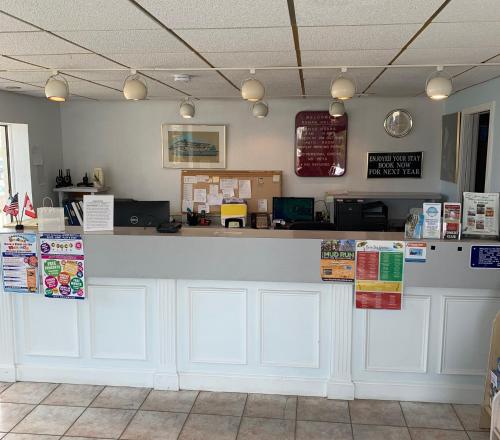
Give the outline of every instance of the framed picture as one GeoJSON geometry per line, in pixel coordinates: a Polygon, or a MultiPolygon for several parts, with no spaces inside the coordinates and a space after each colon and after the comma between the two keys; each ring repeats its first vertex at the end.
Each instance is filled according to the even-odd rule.
{"type": "Polygon", "coordinates": [[[221,169],[226,168],[226,134],[224,125],[187,125],[182,124],[174,125],[165,123],[161,125],[162,137],[162,159],[164,168],[212,168],[221,169]]]}

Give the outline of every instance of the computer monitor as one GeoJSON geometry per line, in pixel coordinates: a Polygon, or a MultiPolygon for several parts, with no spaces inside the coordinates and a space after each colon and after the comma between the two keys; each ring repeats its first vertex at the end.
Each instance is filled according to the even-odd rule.
{"type": "Polygon", "coordinates": [[[310,222],[314,222],[314,198],[298,197],[273,197],[273,220],[283,220],[288,223],[303,221],[310,222]]]}
{"type": "Polygon", "coordinates": [[[169,201],[146,201],[124,200],[114,200],[114,226],[156,227],[161,223],[169,221],[170,216],[169,201]]]}

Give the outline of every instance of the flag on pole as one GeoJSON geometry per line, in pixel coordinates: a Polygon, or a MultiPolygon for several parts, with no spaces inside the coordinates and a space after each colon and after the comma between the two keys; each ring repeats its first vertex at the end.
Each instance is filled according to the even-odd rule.
{"type": "Polygon", "coordinates": [[[25,214],[29,217],[35,219],[33,218],[37,218],[37,216],[30,199],[28,195],[28,193],[26,193],[25,196],[23,209],[25,214]]]}
{"type": "Polygon", "coordinates": [[[13,216],[17,216],[19,212],[19,202],[18,193],[17,193],[13,196],[9,196],[7,203],[4,207],[3,210],[6,214],[9,214],[13,216]]]}

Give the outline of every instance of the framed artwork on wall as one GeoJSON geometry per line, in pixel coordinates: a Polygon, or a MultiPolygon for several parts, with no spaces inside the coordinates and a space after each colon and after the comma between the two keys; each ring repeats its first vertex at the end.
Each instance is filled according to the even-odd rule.
{"type": "Polygon", "coordinates": [[[169,124],[165,123],[161,125],[162,141],[162,162],[164,168],[207,168],[222,169],[226,168],[226,127],[223,125],[207,125],[169,124]]]}

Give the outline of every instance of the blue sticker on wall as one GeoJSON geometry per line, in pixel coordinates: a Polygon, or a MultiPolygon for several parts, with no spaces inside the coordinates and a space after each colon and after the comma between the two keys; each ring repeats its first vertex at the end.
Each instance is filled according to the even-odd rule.
{"type": "Polygon", "coordinates": [[[495,246],[492,245],[488,246],[471,246],[470,263],[470,268],[491,269],[500,269],[500,246],[495,246]]]}

